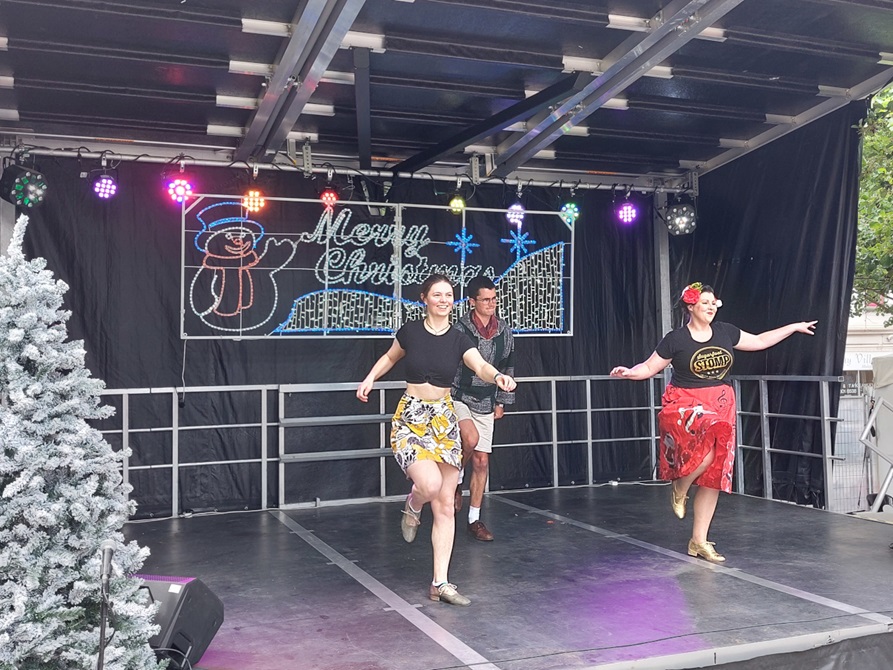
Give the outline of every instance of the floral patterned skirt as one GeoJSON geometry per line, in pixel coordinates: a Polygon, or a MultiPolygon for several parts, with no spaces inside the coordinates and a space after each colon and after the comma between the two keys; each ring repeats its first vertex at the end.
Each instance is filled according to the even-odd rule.
{"type": "Polygon", "coordinates": [[[730,493],[731,489],[736,440],[735,432],[736,408],[734,392],[731,386],[725,385],[691,389],[677,387],[671,384],[666,389],[662,399],[662,408],[658,416],[660,436],[659,475],[661,479],[674,480],[689,475],[700,465],[711,450],[715,451],[713,463],[694,481],[697,485],[720,490],[730,493]]]}
{"type": "Polygon", "coordinates": [[[414,463],[421,460],[430,460],[448,464],[461,469],[462,455],[458,421],[450,395],[437,400],[424,400],[404,393],[399,403],[392,420],[391,443],[397,462],[404,472],[414,463]]]}

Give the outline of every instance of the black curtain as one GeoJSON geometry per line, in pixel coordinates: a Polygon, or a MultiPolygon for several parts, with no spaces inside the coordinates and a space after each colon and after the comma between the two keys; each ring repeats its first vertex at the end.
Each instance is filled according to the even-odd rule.
{"type": "MultiPolygon", "coordinates": [[[[65,305],[71,310],[70,337],[85,340],[88,367],[112,389],[264,384],[358,382],[389,345],[389,340],[349,339],[181,340],[180,335],[180,212],[162,191],[162,166],[127,162],[118,167],[119,194],[105,203],[91,194],[89,180],[78,177],[85,167],[76,159],[46,158],[39,161],[52,189],[45,205],[31,213],[25,252],[46,258],[51,269],[70,286],[65,305]]],[[[573,335],[517,338],[517,372],[518,376],[605,374],[615,363],[643,358],[656,339],[654,262],[648,197],[640,201],[643,211],[637,225],[618,225],[613,218],[612,197],[608,192],[590,191],[576,195],[582,214],[576,224],[573,335]]],[[[196,394],[173,406],[169,398],[133,396],[129,413],[131,429],[148,429],[169,425],[174,411],[181,426],[261,421],[256,394],[196,394]]],[[[178,510],[258,507],[260,497],[260,470],[255,463],[184,468],[179,479],[178,510]]],[[[378,462],[366,460],[288,467],[288,502],[377,494],[378,462]]],[[[260,431],[237,428],[180,433],[180,462],[259,458],[260,431]]],[[[551,485],[551,448],[538,446],[499,451],[490,478],[495,489],[551,485]]],[[[289,438],[305,451],[346,448],[378,443],[377,427],[295,428],[289,438]]],[[[596,449],[595,468],[597,479],[649,477],[647,443],[596,449]]],[[[172,487],[170,469],[147,469],[130,472],[140,515],[163,514],[171,508],[172,487]]],[[[169,431],[144,431],[131,435],[132,466],[170,464],[173,444],[169,431]]],[[[262,172],[257,184],[268,196],[317,197],[318,183],[296,172],[262,172]]],[[[551,442],[551,419],[545,415],[503,421],[496,436],[500,442],[551,442]]],[[[248,186],[247,172],[239,169],[191,168],[189,172],[204,193],[242,193],[248,186]]],[[[342,393],[302,399],[302,405],[288,408],[289,414],[346,414],[378,411],[342,393]]],[[[396,182],[388,195],[393,202],[446,204],[448,187],[425,180],[396,182]]],[[[562,483],[586,481],[586,460],[582,441],[561,448],[562,483]]],[[[514,190],[500,184],[478,186],[468,206],[506,208],[514,199],[514,190]]],[[[627,383],[621,392],[609,382],[596,385],[594,406],[626,405],[644,392],[627,383]]],[[[547,408],[549,383],[529,383],[518,393],[518,410],[547,408]]],[[[595,423],[600,437],[641,433],[641,426],[609,414],[595,423]]],[[[561,204],[557,190],[527,188],[524,196],[527,209],[556,210],[561,204]]],[[[560,415],[559,439],[585,434],[583,415],[560,415]]],[[[562,408],[583,408],[584,386],[576,383],[561,391],[562,408]]],[[[401,472],[388,462],[388,487],[397,493],[407,486],[401,472]]],[[[268,505],[278,497],[276,467],[270,466],[268,505]]],[[[276,431],[270,429],[269,457],[276,457],[276,431]]],[[[275,423],[279,408],[271,403],[268,419],[275,423]]],[[[386,379],[401,379],[399,365],[386,379]]],[[[112,419],[103,428],[117,427],[121,419],[112,419]]]]}
{"type": "MultiPolygon", "coordinates": [[[[47,258],[49,268],[69,285],[70,337],[84,340],[88,367],[111,388],[358,382],[389,345],[389,340],[349,339],[181,340],[180,335],[180,214],[162,192],[162,166],[127,162],[118,166],[119,194],[107,203],[95,198],[78,159],[45,157],[38,161],[51,186],[46,204],[33,212],[26,239],[26,254],[47,258]]],[[[725,303],[720,316],[753,333],[807,317],[821,320],[815,338],[799,336],[763,354],[741,355],[734,372],[776,374],[839,374],[842,362],[855,239],[858,139],[851,126],[863,109],[855,104],[704,177],[701,182],[698,229],[691,238],[671,240],[673,293],[694,278],[714,284],[725,303]]],[[[654,242],[650,197],[640,196],[641,217],[631,226],[616,223],[610,191],[577,193],[581,213],[574,236],[573,335],[517,338],[517,374],[522,377],[606,374],[615,365],[636,363],[649,355],[661,335],[657,309],[654,242]]],[[[647,433],[648,412],[626,412],[618,408],[647,404],[647,385],[610,379],[593,384],[593,406],[618,409],[594,415],[593,437],[608,440],[594,448],[595,480],[650,478],[650,445],[645,441],[609,442],[647,433]]],[[[175,411],[180,426],[259,422],[260,410],[256,394],[188,394],[183,402],[135,396],[129,412],[131,428],[148,429],[169,424],[175,411]]],[[[177,510],[258,508],[261,474],[256,463],[187,467],[180,473],[177,510]]],[[[378,464],[374,459],[288,466],[286,501],[297,502],[378,494],[378,464]]],[[[259,458],[261,446],[256,428],[181,432],[180,462],[259,458]]],[[[490,469],[494,489],[551,485],[550,446],[498,449],[490,469]]],[[[379,443],[377,426],[295,429],[288,439],[298,451],[350,448],[379,443]]],[[[585,417],[567,412],[558,416],[559,439],[573,442],[559,447],[560,484],[586,482],[585,417]]],[[[140,515],[163,514],[172,508],[171,470],[146,469],[130,472],[140,515]]],[[[497,426],[497,443],[551,442],[552,428],[549,415],[508,417],[497,426]]],[[[131,435],[132,466],[171,463],[172,443],[170,432],[147,430],[131,435]]],[[[257,184],[267,195],[316,198],[318,182],[295,172],[261,171],[257,184]]],[[[204,193],[238,194],[246,190],[250,177],[243,168],[189,168],[204,193]]],[[[287,409],[288,414],[327,415],[378,412],[346,394],[322,394],[287,409]]],[[[450,187],[423,179],[395,182],[388,195],[392,202],[446,205],[450,187]]],[[[514,199],[514,189],[491,183],[479,185],[468,206],[504,208],[514,199]]],[[[520,388],[516,410],[546,409],[549,382],[533,382],[520,388]]],[[[820,467],[801,466],[793,459],[786,472],[815,496],[821,496],[820,467]]],[[[555,210],[562,204],[557,189],[526,188],[527,209],[555,210]]],[[[560,386],[559,409],[585,407],[585,384],[576,382],[560,386]]],[[[773,392],[778,411],[815,406],[811,393],[773,392]]],[[[776,443],[814,451],[817,435],[800,429],[786,440],[780,426],[776,443]]],[[[388,493],[404,492],[406,480],[389,459],[387,466],[388,493]]],[[[268,505],[278,501],[276,465],[270,465],[268,505]]],[[[277,431],[269,430],[269,456],[275,459],[277,431]]],[[[271,402],[267,418],[275,425],[279,409],[271,402]]],[[[386,378],[401,379],[399,366],[386,378]]],[[[396,393],[389,398],[388,412],[396,403],[396,393]]]]}
{"type": "MultiPolygon", "coordinates": [[[[855,257],[860,156],[860,141],[857,124],[865,112],[865,104],[858,101],[700,178],[697,230],[690,236],[671,239],[672,291],[675,298],[691,280],[712,284],[723,303],[718,318],[755,334],[795,321],[818,320],[815,337],[797,334],[767,351],[737,354],[734,375],[841,375],[855,257]]],[[[777,498],[821,505],[825,501],[821,459],[780,455],[772,456],[774,493],[777,498]]],[[[821,425],[813,420],[772,419],[770,437],[773,448],[821,454],[821,425]]],[[[770,412],[818,416],[821,407],[817,384],[781,382],[769,386],[770,412]]],[[[761,494],[763,485],[760,460],[755,452],[744,452],[746,491],[761,494]]],[[[759,435],[755,421],[746,421],[740,442],[758,445],[759,435]]],[[[836,415],[838,389],[832,385],[831,414],[836,415]]],[[[746,401],[739,409],[758,411],[758,405],[746,401]]]]}

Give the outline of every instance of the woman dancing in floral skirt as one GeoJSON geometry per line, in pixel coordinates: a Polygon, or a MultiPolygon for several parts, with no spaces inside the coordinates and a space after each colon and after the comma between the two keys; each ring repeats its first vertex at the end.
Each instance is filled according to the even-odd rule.
{"type": "Polygon", "coordinates": [[[463,606],[471,604],[448,579],[448,570],[455,534],[454,497],[462,461],[458,422],[450,395],[450,389],[458,367],[464,363],[480,378],[496,385],[504,391],[512,391],[516,385],[515,380],[485,361],[469,337],[451,326],[449,317],[454,303],[453,289],[447,277],[433,274],[422,285],[421,298],[426,307],[426,317],[421,320],[408,322],[398,331],[391,347],[374,365],[357,390],[357,398],[366,403],[376,380],[390,370],[397,361],[405,358],[407,389],[399,403],[392,422],[391,445],[398,463],[413,484],[404,507],[401,524],[404,540],[414,542],[420,522],[423,505],[430,502],[433,519],[431,538],[433,550],[433,580],[429,590],[430,599],[463,606]]]}

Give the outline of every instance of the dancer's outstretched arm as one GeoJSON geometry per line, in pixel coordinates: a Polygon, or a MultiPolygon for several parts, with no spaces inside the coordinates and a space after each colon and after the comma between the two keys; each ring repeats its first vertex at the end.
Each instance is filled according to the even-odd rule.
{"type": "Polygon", "coordinates": [[[648,359],[630,368],[622,366],[618,366],[612,369],[610,376],[634,380],[643,380],[648,379],[658,374],[662,371],[670,364],[671,360],[663,358],[654,352],[648,359]]]}
{"type": "Polygon", "coordinates": [[[796,322],[768,331],[756,335],[741,331],[739,341],[735,348],[739,350],[748,351],[759,351],[764,350],[778,343],[797,332],[809,335],[813,335],[817,321],[812,321],[796,322]]]}

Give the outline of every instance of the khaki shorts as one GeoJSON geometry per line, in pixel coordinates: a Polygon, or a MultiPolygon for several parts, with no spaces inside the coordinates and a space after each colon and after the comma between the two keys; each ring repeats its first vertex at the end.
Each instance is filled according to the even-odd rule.
{"type": "Polygon", "coordinates": [[[466,404],[454,399],[453,402],[455,414],[460,422],[468,419],[472,420],[479,434],[479,442],[474,451],[492,453],[494,422],[494,413],[486,414],[480,414],[472,412],[466,404]]]}

